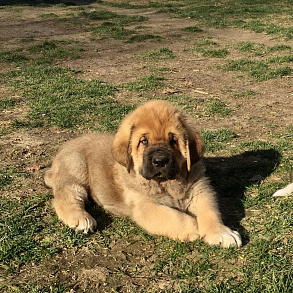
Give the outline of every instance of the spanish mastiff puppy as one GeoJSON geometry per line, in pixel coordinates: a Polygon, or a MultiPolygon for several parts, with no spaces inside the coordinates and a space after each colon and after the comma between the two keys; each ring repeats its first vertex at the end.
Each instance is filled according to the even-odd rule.
{"type": "Polygon", "coordinates": [[[52,188],[54,196],[53,204],[59,219],[72,228],[85,233],[94,231],[97,225],[96,221],[85,209],[85,203],[90,196],[99,205],[108,211],[116,215],[129,217],[150,233],[165,236],[183,241],[193,241],[199,238],[211,245],[219,245],[223,247],[241,246],[241,238],[238,232],[232,230],[223,224],[213,190],[204,174],[205,170],[202,161],[204,150],[203,142],[195,126],[195,122],[187,117],[169,103],[162,101],[153,100],[139,107],[124,118],[116,134],[93,133],[77,138],[65,143],[53,161],[52,167],[45,174],[45,184],[52,188]]]}

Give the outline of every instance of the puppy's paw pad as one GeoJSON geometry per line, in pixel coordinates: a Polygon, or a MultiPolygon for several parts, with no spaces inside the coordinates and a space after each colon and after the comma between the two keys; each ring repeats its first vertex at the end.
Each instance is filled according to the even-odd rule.
{"type": "Polygon", "coordinates": [[[230,230],[230,231],[221,232],[214,234],[205,236],[205,240],[208,244],[213,245],[220,246],[224,248],[235,247],[240,247],[242,244],[242,242],[240,234],[236,231],[234,231],[230,230]]]}
{"type": "Polygon", "coordinates": [[[74,215],[68,222],[68,226],[73,229],[77,231],[82,232],[85,234],[92,233],[94,232],[97,226],[97,223],[95,219],[89,214],[85,212],[83,213],[78,214],[80,215],[74,215]]]}

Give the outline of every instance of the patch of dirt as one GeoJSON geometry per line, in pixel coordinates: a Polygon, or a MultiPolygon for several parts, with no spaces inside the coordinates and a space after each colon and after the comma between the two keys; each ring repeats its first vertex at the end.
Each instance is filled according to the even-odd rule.
{"type": "Polygon", "coordinates": [[[129,244],[125,241],[121,240],[109,249],[96,247],[93,251],[85,247],[78,250],[72,249],[64,249],[54,256],[50,258],[50,260],[23,266],[19,269],[18,278],[8,279],[10,285],[23,285],[30,281],[40,285],[53,284],[66,284],[66,288],[72,288],[70,292],[110,292],[109,288],[122,292],[142,292],[144,290],[152,290],[156,284],[152,281],[156,280],[164,283],[164,287],[170,289],[174,282],[167,276],[151,276],[148,271],[153,267],[155,260],[152,256],[154,252],[155,247],[140,242],[136,242],[129,244]],[[137,276],[134,274],[136,269],[141,270],[141,274],[137,276]],[[121,272],[122,268],[130,273],[121,272]]]}
{"type": "MultiPolygon", "coordinates": [[[[292,76],[258,83],[247,78],[237,78],[234,73],[221,71],[216,67],[225,64],[225,59],[206,58],[192,51],[195,42],[210,38],[224,47],[233,45],[241,41],[249,41],[272,46],[281,42],[269,36],[232,28],[223,30],[204,28],[202,33],[184,33],[183,28],[194,25],[194,20],[173,18],[167,14],[158,13],[152,9],[129,10],[105,7],[100,4],[92,4],[93,9],[103,7],[119,14],[140,15],[147,16],[148,20],[142,24],[147,27],[143,33],[162,36],[162,41],[151,41],[128,43],[123,40],[105,39],[93,39],[90,32],[85,32],[83,26],[69,22],[39,16],[45,14],[53,14],[66,18],[70,12],[70,7],[54,6],[43,7],[33,6],[16,6],[8,10],[0,10],[1,19],[0,28],[0,51],[2,52],[33,45],[48,40],[76,40],[84,50],[78,60],[59,61],[58,65],[65,66],[78,70],[82,79],[98,79],[114,85],[119,85],[133,81],[140,76],[150,74],[149,66],[154,64],[143,59],[142,55],[147,51],[165,47],[171,50],[177,58],[170,60],[158,61],[155,65],[167,67],[172,70],[164,74],[167,78],[166,86],[150,93],[146,92],[138,93],[121,89],[114,98],[119,100],[136,103],[152,98],[179,94],[188,95],[197,102],[212,97],[225,100],[234,111],[233,115],[223,118],[215,116],[204,116],[197,119],[198,127],[208,130],[227,128],[232,130],[243,140],[266,139],[272,132],[270,125],[276,125],[276,131],[282,132],[285,127],[293,124],[293,97],[292,76]],[[228,93],[238,93],[254,89],[256,96],[237,99],[228,93]]],[[[119,292],[139,292],[142,285],[145,291],[155,289],[168,290],[176,288],[173,281],[165,276],[156,276],[156,283],[148,274],[144,277],[123,276],[118,273],[122,265],[144,268],[147,272],[153,263],[151,256],[155,247],[139,242],[128,247],[122,242],[108,250],[98,249],[94,252],[84,248],[77,250],[64,250],[47,261],[23,266],[20,270],[17,278],[6,280],[12,285],[24,284],[28,281],[43,284],[69,284],[74,292],[110,292],[110,288],[119,292]],[[126,248],[133,255],[127,254],[128,260],[123,252],[126,248]]],[[[0,169],[14,168],[19,171],[36,170],[29,173],[27,178],[23,179],[11,190],[6,190],[1,196],[14,197],[33,196],[37,193],[45,192],[43,181],[43,168],[49,165],[52,157],[61,143],[78,135],[79,131],[62,130],[53,128],[21,129],[10,131],[0,137],[0,169]]],[[[3,86],[0,90],[1,97],[14,97],[20,101],[16,108],[0,111],[0,128],[9,127],[12,122],[25,116],[29,110],[24,101],[26,97],[22,97],[3,86]]],[[[238,52],[232,52],[232,58],[239,58],[238,52]]],[[[293,46],[292,40],[286,43],[293,46]]]]}

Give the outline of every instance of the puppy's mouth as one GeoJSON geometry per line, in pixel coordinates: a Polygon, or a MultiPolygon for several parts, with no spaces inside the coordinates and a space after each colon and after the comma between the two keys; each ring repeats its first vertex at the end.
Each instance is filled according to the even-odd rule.
{"type": "Polygon", "coordinates": [[[153,175],[149,174],[145,174],[144,172],[141,172],[141,174],[144,178],[148,180],[152,180],[159,181],[159,182],[166,181],[170,179],[172,178],[167,178],[162,172],[158,172],[153,175]]]}
{"type": "Polygon", "coordinates": [[[158,182],[162,182],[170,180],[172,180],[176,179],[177,175],[177,173],[171,174],[163,174],[162,172],[158,172],[153,175],[144,173],[145,172],[141,172],[141,174],[145,179],[150,180],[154,180],[158,182]]]}
{"type": "Polygon", "coordinates": [[[163,172],[157,172],[153,177],[152,179],[161,181],[168,180],[168,178],[163,174],[161,173],[163,172]]]}
{"type": "Polygon", "coordinates": [[[160,172],[159,172],[155,174],[154,177],[163,177],[163,174],[160,172]]]}

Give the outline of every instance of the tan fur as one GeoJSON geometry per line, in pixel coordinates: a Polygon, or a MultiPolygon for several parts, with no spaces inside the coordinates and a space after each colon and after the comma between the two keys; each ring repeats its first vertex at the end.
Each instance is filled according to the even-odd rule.
{"type": "MultiPolygon", "coordinates": [[[[195,126],[195,122],[188,118],[171,105],[163,101],[151,101],[139,107],[124,118],[115,136],[108,134],[94,133],[80,137],[65,143],[53,161],[51,169],[46,172],[45,179],[46,184],[53,189],[54,198],[53,203],[59,218],[70,227],[85,232],[93,232],[96,227],[96,221],[90,214],[85,211],[85,203],[89,195],[98,204],[115,215],[126,216],[131,218],[139,225],[150,233],[165,236],[175,239],[194,241],[199,238],[212,245],[220,245],[224,247],[241,246],[241,239],[239,234],[223,225],[215,197],[215,193],[204,175],[204,167],[201,159],[204,152],[203,142],[195,126]],[[148,173],[156,162],[148,162],[152,152],[155,156],[159,151],[165,156],[165,152],[179,169],[171,179],[160,179],[161,173],[156,174],[150,179],[146,179],[148,173]]],[[[163,170],[167,169],[172,171],[171,163],[166,166],[158,166],[163,170]]]]}

